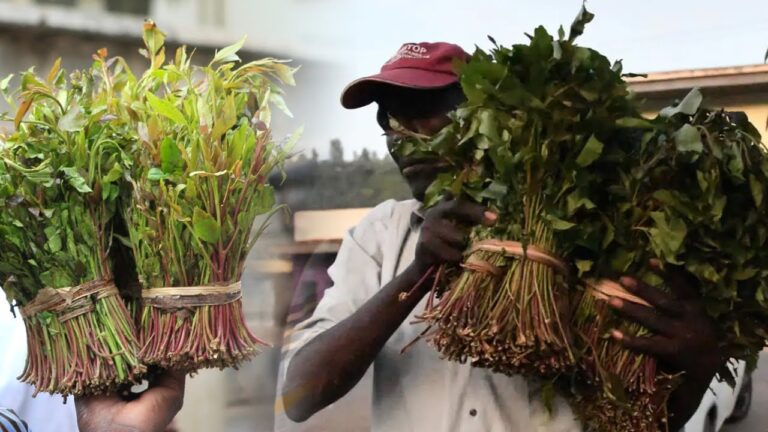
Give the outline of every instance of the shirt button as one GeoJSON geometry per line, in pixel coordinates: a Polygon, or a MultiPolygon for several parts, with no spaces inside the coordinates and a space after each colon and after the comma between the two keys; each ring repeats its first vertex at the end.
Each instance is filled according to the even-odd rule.
{"type": "Polygon", "coordinates": [[[473,408],[469,412],[470,416],[475,417],[477,414],[477,410],[473,408]]]}

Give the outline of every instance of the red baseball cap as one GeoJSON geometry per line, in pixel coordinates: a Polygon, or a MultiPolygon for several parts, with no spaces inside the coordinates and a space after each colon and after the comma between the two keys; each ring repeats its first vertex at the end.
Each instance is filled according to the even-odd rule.
{"type": "Polygon", "coordinates": [[[456,58],[464,60],[470,59],[470,55],[457,45],[443,42],[433,43],[407,43],[401,46],[397,53],[382,66],[379,74],[373,75],[356,80],[349,84],[342,92],[341,103],[345,108],[351,109],[363,107],[375,101],[376,97],[376,90],[383,85],[389,85],[417,89],[437,89],[456,83],[459,79],[454,70],[453,63],[456,58]]]}

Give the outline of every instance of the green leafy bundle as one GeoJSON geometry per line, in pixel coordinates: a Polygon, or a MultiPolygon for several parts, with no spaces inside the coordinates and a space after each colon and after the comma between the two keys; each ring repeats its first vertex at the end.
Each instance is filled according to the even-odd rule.
{"type": "MultiPolygon", "coordinates": [[[[650,259],[659,259],[664,266],[682,267],[697,279],[707,311],[720,326],[723,350],[730,358],[747,359],[752,367],[768,336],[765,278],[768,266],[765,248],[768,221],[763,194],[768,181],[766,152],[754,127],[725,113],[701,108],[701,95],[696,90],[675,107],[666,108],[654,121],[642,118],[623,78],[621,64],[573,43],[593,16],[583,8],[566,39],[563,29],[555,39],[540,26],[527,44],[507,48],[496,45],[489,54],[479,49],[466,64],[457,65],[467,101],[452,115],[453,123],[432,138],[400,130],[406,137],[396,150],[404,154],[419,153],[438,157],[453,168],[439,177],[427,193],[427,206],[436,203],[445,192],[479,201],[500,214],[495,228],[476,227],[461,269],[438,268],[434,292],[422,317],[433,329],[427,338],[446,358],[505,373],[550,378],[565,378],[573,389],[572,400],[590,431],[654,431],[664,424],[666,402],[678,381],[657,369],[656,360],[628,352],[606,336],[613,327],[631,334],[647,334],[649,330],[621,321],[602,303],[601,281],[629,273],[657,286],[663,282],[646,268],[650,259]]],[[[629,296],[619,288],[606,295],[629,296]]]]}
{"type": "Polygon", "coordinates": [[[270,215],[277,209],[273,191],[267,182],[267,176],[282,165],[288,151],[298,137],[298,132],[283,146],[273,140],[269,127],[272,104],[287,112],[277,82],[293,86],[294,69],[277,60],[265,59],[239,65],[236,53],[245,41],[220,50],[208,66],[193,66],[185,47],[179,48],[173,60],[165,64],[164,34],[149,21],[144,28],[145,54],[151,61],[151,68],[123,92],[124,113],[137,124],[138,144],[132,153],[136,161],[131,172],[133,191],[124,208],[129,234],[127,242],[132,248],[144,300],[139,326],[142,360],[148,363],[188,370],[214,366],[235,366],[255,353],[261,342],[248,330],[242,313],[239,284],[246,256],[266,225],[252,230],[256,216],[270,215]]]}
{"type": "Polygon", "coordinates": [[[112,390],[121,383],[133,381],[143,370],[135,354],[137,347],[132,320],[114,285],[110,257],[113,224],[122,174],[131,162],[124,150],[130,139],[126,124],[116,117],[116,94],[125,83],[124,66],[121,62],[107,63],[105,50],[99,50],[91,69],[65,74],[58,60],[44,80],[30,70],[22,74],[20,90],[9,90],[12,75],[1,82],[0,87],[9,105],[15,107],[17,96],[21,101],[14,119],[14,131],[0,137],[0,279],[7,296],[21,308],[28,336],[28,358],[21,380],[34,385],[38,391],[75,395],[99,393],[112,390]]]}
{"type": "Polygon", "coordinates": [[[472,234],[473,243],[461,271],[442,272],[442,297],[425,311],[424,319],[438,329],[429,339],[446,357],[510,374],[538,374],[552,376],[574,369],[575,357],[567,285],[574,275],[565,259],[577,253],[596,257],[612,239],[612,230],[599,206],[605,198],[602,183],[611,181],[612,165],[623,156],[602,151],[605,142],[621,127],[641,121],[621,75],[621,63],[612,64],[596,51],[573,44],[591,17],[585,10],[575,23],[567,40],[562,30],[556,40],[542,27],[537,28],[529,43],[506,48],[497,45],[490,54],[478,49],[467,63],[460,66],[461,84],[468,100],[453,114],[453,123],[430,140],[412,135],[398,150],[404,153],[423,152],[435,154],[455,169],[439,177],[428,192],[427,206],[433,204],[446,190],[454,196],[467,196],[488,206],[499,214],[499,223],[493,228],[477,227],[472,234]]]}
{"type": "MultiPolygon", "coordinates": [[[[701,298],[708,313],[719,326],[722,353],[728,358],[746,360],[750,370],[754,368],[768,337],[766,326],[768,315],[767,293],[768,257],[765,247],[768,236],[768,208],[762,199],[768,180],[768,154],[755,127],[737,115],[701,107],[703,96],[694,89],[676,106],[664,109],[635,142],[616,142],[629,156],[632,163],[621,166],[622,182],[609,185],[605,192],[615,197],[618,205],[603,209],[616,229],[616,238],[583,275],[587,278],[597,278],[622,273],[642,274],[649,259],[659,259],[664,265],[683,268],[698,281],[701,298]]],[[[593,418],[605,412],[616,413],[610,418],[601,419],[602,430],[653,430],[663,417],[664,399],[658,396],[674,385],[674,379],[656,371],[653,362],[636,363],[632,354],[601,336],[622,324],[610,314],[600,311],[604,306],[595,304],[588,290],[577,306],[575,326],[588,342],[584,357],[587,376],[591,381],[606,384],[601,403],[591,403],[593,418]],[[621,411],[604,410],[601,405],[623,407],[621,411]]],[[[724,365],[719,375],[724,379],[732,380],[731,372],[724,365]]],[[[644,276],[652,284],[663,283],[651,273],[644,276]]]]}

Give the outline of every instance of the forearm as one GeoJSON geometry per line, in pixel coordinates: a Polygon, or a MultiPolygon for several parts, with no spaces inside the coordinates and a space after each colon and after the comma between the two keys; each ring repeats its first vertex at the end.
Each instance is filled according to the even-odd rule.
{"type": "Polygon", "coordinates": [[[358,383],[386,342],[409,315],[428,290],[422,288],[401,300],[401,294],[412,290],[422,276],[417,269],[410,267],[394,279],[349,317],[316,337],[296,353],[289,365],[282,395],[288,417],[295,421],[304,421],[320,410],[342,397],[358,383]]]}

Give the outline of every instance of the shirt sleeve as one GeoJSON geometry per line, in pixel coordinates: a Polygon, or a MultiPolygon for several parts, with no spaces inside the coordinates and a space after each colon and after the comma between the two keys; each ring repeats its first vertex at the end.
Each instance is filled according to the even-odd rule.
{"type": "Polygon", "coordinates": [[[387,234],[387,216],[391,214],[394,201],[388,201],[374,209],[354,228],[348,231],[344,237],[335,261],[328,271],[333,284],[327,289],[312,316],[305,321],[297,325],[285,340],[283,346],[279,380],[284,383],[285,374],[295,353],[317,336],[350,316],[380,289],[382,257],[382,240],[387,234]]]}
{"type": "Polygon", "coordinates": [[[12,410],[0,408],[0,430],[12,432],[29,432],[28,425],[12,410]]]}
{"type": "Polygon", "coordinates": [[[19,382],[17,378],[24,370],[27,343],[25,328],[20,316],[14,318],[9,311],[9,306],[4,295],[0,291],[0,354],[0,388],[0,404],[7,412],[11,410],[29,424],[30,431],[39,432],[77,432],[78,428],[73,400],[66,404],[61,396],[42,393],[33,398],[34,388],[27,384],[19,382]]]}

